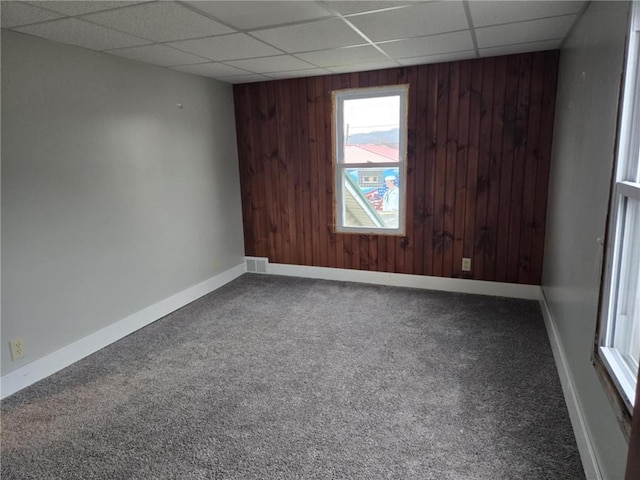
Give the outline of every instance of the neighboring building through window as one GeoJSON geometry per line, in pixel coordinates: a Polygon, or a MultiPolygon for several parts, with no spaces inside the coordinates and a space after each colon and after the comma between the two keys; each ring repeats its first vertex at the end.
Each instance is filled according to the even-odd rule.
{"type": "Polygon", "coordinates": [[[613,389],[617,391],[624,410],[621,415],[627,429],[634,403],[640,356],[640,62],[640,4],[634,1],[628,48],[622,110],[610,216],[609,234],[607,239],[606,264],[595,360],[603,366],[609,377],[608,382],[613,382],[613,389]]]}
{"type": "Polygon", "coordinates": [[[333,125],[335,178],[335,207],[336,231],[346,233],[376,233],[402,235],[405,229],[406,179],[406,124],[408,87],[403,85],[389,87],[352,89],[333,92],[334,121],[333,125]]]}

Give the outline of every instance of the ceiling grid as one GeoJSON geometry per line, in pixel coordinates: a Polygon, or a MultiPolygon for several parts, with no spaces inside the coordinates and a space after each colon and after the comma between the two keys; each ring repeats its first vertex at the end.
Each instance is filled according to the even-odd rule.
{"type": "Polygon", "coordinates": [[[362,71],[558,48],[588,4],[584,1],[488,1],[466,0],[429,1],[163,1],[1,0],[2,28],[181,71],[234,83],[362,71]]]}

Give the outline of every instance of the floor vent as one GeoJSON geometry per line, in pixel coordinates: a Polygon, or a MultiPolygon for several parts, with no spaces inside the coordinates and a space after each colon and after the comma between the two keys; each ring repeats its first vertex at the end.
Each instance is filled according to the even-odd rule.
{"type": "Polygon", "coordinates": [[[267,268],[268,260],[267,258],[251,257],[246,257],[247,272],[256,273],[267,273],[267,268]]]}

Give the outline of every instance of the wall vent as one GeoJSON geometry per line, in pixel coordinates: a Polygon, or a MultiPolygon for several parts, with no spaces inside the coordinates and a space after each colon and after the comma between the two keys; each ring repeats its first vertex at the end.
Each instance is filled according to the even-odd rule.
{"type": "Polygon", "coordinates": [[[247,272],[256,273],[261,273],[266,274],[267,270],[268,258],[254,257],[246,257],[246,262],[247,272]]]}

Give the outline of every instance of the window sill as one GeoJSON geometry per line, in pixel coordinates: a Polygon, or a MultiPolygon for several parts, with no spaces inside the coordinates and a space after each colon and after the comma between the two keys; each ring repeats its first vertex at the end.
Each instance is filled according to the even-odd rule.
{"type": "Polygon", "coordinates": [[[608,347],[599,347],[600,355],[604,365],[619,390],[622,394],[621,396],[630,414],[633,410],[635,398],[636,378],[634,374],[628,366],[620,354],[616,349],[608,347]]]}

